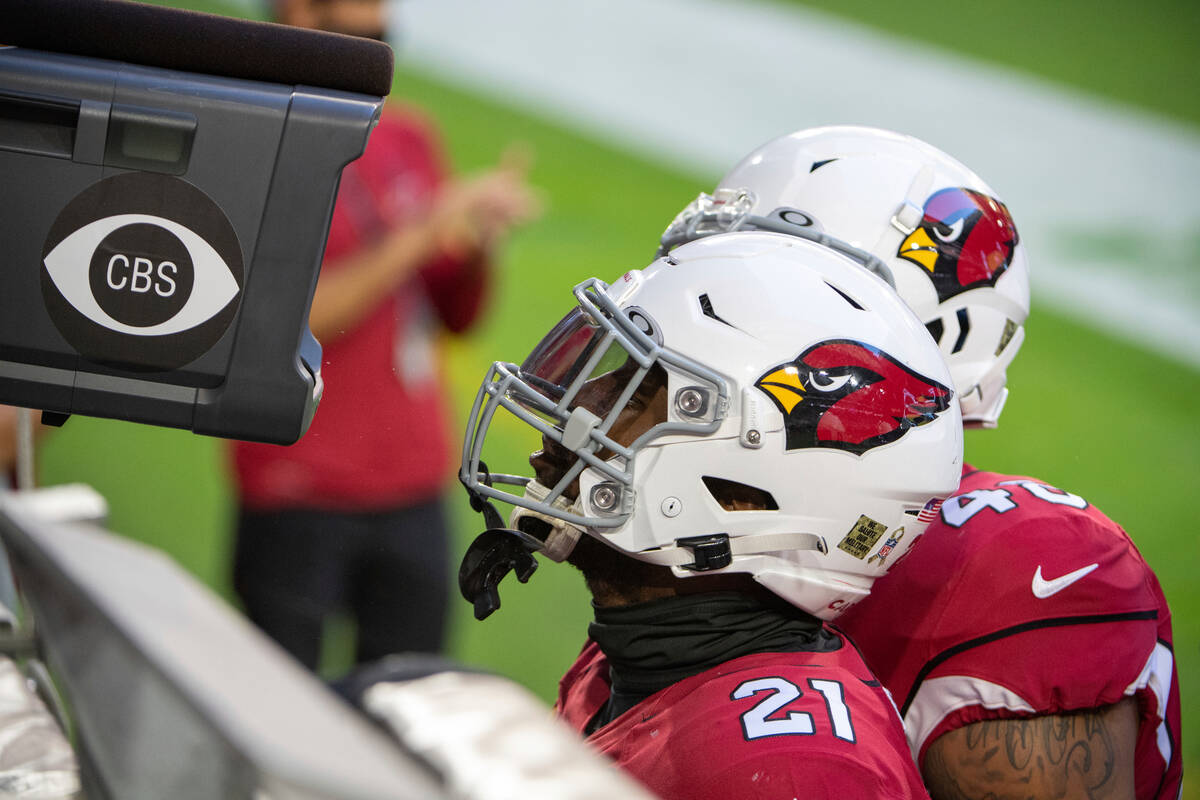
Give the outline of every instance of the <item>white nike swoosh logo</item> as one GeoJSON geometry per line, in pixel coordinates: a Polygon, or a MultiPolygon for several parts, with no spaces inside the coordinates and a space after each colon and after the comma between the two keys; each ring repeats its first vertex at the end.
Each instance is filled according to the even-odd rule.
{"type": "Polygon", "coordinates": [[[1098,568],[1099,563],[1095,563],[1073,571],[1052,580],[1043,580],[1041,564],[1038,566],[1032,581],[1032,592],[1038,599],[1045,599],[1059,592],[1098,568]]]}

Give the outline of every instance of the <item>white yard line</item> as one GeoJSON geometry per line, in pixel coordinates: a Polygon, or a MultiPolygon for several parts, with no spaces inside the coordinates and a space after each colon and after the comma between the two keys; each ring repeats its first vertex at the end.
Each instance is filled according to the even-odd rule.
{"type": "Polygon", "coordinates": [[[1035,304],[1042,303],[1200,368],[1200,133],[1193,128],[1103,101],[905,39],[897,39],[823,14],[743,0],[403,0],[398,9],[401,58],[439,77],[506,100],[592,135],[699,176],[697,190],[704,189],[751,148],[784,132],[821,124],[862,123],[913,133],[957,156],[990,182],[1012,210],[1034,260],[1035,304]]]}

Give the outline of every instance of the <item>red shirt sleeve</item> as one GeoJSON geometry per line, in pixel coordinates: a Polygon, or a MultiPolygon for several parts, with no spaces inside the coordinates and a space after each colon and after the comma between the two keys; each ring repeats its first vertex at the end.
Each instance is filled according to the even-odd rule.
{"type": "Polygon", "coordinates": [[[1159,767],[1138,767],[1139,797],[1152,796],[1141,791],[1141,783],[1161,781],[1165,764],[1178,764],[1177,688],[1171,647],[1170,614],[1153,574],[1123,530],[1081,497],[1024,477],[972,471],[909,556],[875,584],[870,595],[839,619],[839,625],[857,642],[872,667],[900,704],[912,746],[919,755],[942,733],[982,720],[1058,714],[1106,706],[1133,695],[1143,713],[1136,759],[1159,767]]]}
{"type": "Polygon", "coordinates": [[[483,308],[490,282],[490,263],[487,258],[458,259],[443,255],[421,270],[420,277],[430,301],[443,325],[454,334],[464,332],[477,320],[483,308]]]}

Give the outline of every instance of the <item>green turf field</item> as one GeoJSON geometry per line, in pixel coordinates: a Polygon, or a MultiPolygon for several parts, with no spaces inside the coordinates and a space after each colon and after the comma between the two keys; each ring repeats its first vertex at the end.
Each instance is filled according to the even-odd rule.
{"type": "MultiPolygon", "coordinates": [[[[1173,610],[1177,660],[1184,693],[1185,727],[1200,723],[1200,710],[1191,699],[1200,680],[1200,537],[1194,536],[1193,492],[1200,474],[1200,373],[1105,336],[1036,304],[1026,343],[1010,374],[1011,398],[999,431],[968,434],[968,460],[991,469],[1032,474],[1083,495],[1125,526],[1159,575],[1173,610]]],[[[547,197],[548,213],[539,223],[516,236],[504,257],[494,302],[483,324],[468,338],[447,344],[448,376],[462,415],[491,359],[519,360],[570,304],[569,287],[587,276],[609,277],[646,264],[665,222],[700,189],[712,187],[717,175],[679,175],[500,105],[443,86],[402,66],[392,101],[412,100],[432,113],[445,132],[454,162],[465,171],[491,163],[510,139],[528,142],[537,154],[532,178],[547,197]]],[[[1039,4],[1026,0],[997,17],[994,6],[962,4],[944,21],[938,4],[918,1],[875,18],[880,27],[923,39],[922,21],[946,22],[934,41],[946,46],[955,34],[961,49],[1168,114],[1188,123],[1200,123],[1195,80],[1200,54],[1183,31],[1196,29],[1196,4],[1164,2],[1096,14],[1097,4],[1039,4]],[[974,32],[995,21],[1015,50],[974,32]],[[1130,76],[1130,53],[1144,54],[1144,71],[1130,76]]],[[[44,444],[40,475],[44,483],[84,481],[98,488],[111,501],[113,529],[160,547],[226,596],[230,493],[222,471],[222,443],[184,433],[76,417],[44,444]]],[[[455,606],[453,654],[512,676],[547,698],[583,640],[589,609],[581,584],[568,567],[545,563],[528,586],[506,586],[503,609],[484,623],[475,623],[465,602],[455,606]]],[[[463,503],[456,502],[458,551],[480,527],[463,503]]],[[[877,6],[869,1],[837,3],[813,3],[872,18],[877,6]]],[[[1200,769],[1200,743],[1192,735],[1183,742],[1189,773],[1200,769]]],[[[531,444],[513,439],[514,453],[531,444]]]]}
{"type": "Polygon", "coordinates": [[[993,3],[961,3],[951,6],[928,0],[906,3],[889,3],[878,0],[774,0],[777,4],[810,7],[855,20],[885,32],[999,64],[1032,75],[1042,77],[1195,124],[1200,124],[1200,84],[1196,80],[1200,58],[1196,33],[1200,28],[1200,4],[1190,0],[1151,0],[1136,4],[1114,0],[1003,0],[993,3]]]}

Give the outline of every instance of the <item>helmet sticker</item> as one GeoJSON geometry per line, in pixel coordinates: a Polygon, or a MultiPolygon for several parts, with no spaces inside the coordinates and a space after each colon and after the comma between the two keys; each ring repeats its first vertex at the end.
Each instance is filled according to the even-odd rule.
{"type": "Polygon", "coordinates": [[[882,564],[891,553],[900,541],[904,538],[905,532],[904,525],[894,531],[893,535],[889,536],[883,545],[876,554],[867,559],[867,564],[872,564],[878,560],[882,564]]]}
{"type": "Polygon", "coordinates": [[[864,559],[870,551],[887,530],[887,525],[873,519],[866,515],[860,515],[857,521],[837,546],[841,550],[860,560],[864,559]]]}
{"type": "Polygon", "coordinates": [[[815,447],[835,448],[861,455],[871,449],[899,439],[911,428],[930,422],[949,407],[952,391],[941,383],[912,371],[884,352],[870,345],[850,340],[828,340],[811,346],[794,360],[771,368],[756,381],[755,386],[768,395],[785,417],[786,451],[815,447]]]}
{"type": "Polygon", "coordinates": [[[902,241],[896,256],[921,266],[929,272],[940,302],[973,288],[994,285],[1011,263],[1019,237],[1007,207],[993,197],[965,188],[945,188],[934,193],[925,201],[923,218],[916,228],[902,241]]]}
{"type": "Polygon", "coordinates": [[[918,522],[927,525],[936,520],[940,511],[943,502],[943,498],[933,498],[927,502],[923,508],[915,514],[918,522]]]}

